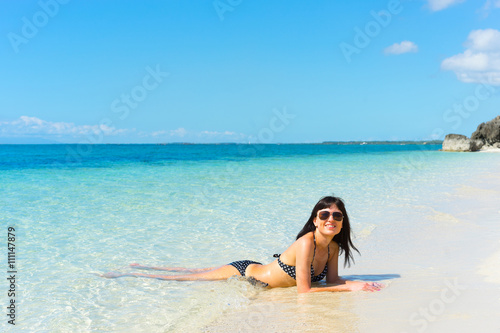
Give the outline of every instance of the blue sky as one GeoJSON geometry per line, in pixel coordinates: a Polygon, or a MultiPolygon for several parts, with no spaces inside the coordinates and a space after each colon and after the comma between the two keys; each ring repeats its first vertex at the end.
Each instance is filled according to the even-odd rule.
{"type": "Polygon", "coordinates": [[[71,0],[14,1],[0,0],[0,87],[2,94],[0,109],[0,143],[45,143],[50,142],[91,143],[230,142],[286,143],[361,140],[418,140],[441,139],[448,133],[471,134],[479,124],[500,114],[500,0],[356,1],[308,1],[228,0],[202,1],[170,0],[163,1],[71,0]]]}

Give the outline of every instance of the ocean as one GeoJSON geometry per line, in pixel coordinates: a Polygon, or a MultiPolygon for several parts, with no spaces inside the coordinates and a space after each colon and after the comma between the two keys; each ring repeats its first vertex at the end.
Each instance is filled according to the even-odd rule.
{"type": "MultiPolygon", "coordinates": [[[[226,144],[210,145],[168,144],[164,145],[0,145],[0,206],[6,246],[8,227],[15,228],[16,312],[15,327],[7,322],[8,316],[3,315],[1,327],[16,332],[140,332],[225,331],[233,317],[240,321],[232,328],[241,331],[313,331],[327,324],[338,331],[405,332],[436,331],[448,325],[449,316],[459,323],[468,322],[461,314],[461,301],[478,294],[478,290],[464,289],[459,298],[429,319],[418,311],[432,305],[433,298],[457,277],[462,285],[469,286],[480,276],[475,267],[492,251],[496,250],[500,238],[498,208],[500,154],[440,152],[440,145],[370,145],[275,144],[263,145],[226,144]],[[355,244],[361,251],[352,267],[340,268],[340,275],[379,281],[388,285],[379,293],[321,293],[305,300],[297,296],[295,288],[264,290],[241,278],[209,282],[181,282],[129,277],[108,280],[98,275],[107,272],[149,272],[130,268],[132,262],[150,266],[211,267],[245,259],[268,263],[291,244],[306,221],[315,203],[323,196],[332,194],[343,198],[351,220],[355,244]],[[326,321],[310,322],[318,314],[336,314],[326,321]],[[377,305],[382,303],[394,311],[391,317],[377,305]],[[389,330],[373,329],[380,323],[390,323],[389,330]],[[478,245],[466,252],[462,249],[464,244],[478,245]],[[280,319],[268,315],[285,313],[280,319]],[[297,321],[302,315],[310,319],[297,321]]],[[[499,301],[498,288],[492,293],[488,283],[480,284],[483,300],[499,301]]],[[[479,306],[472,313],[471,324],[484,316],[499,308],[479,306]]],[[[7,315],[9,299],[5,282],[2,306],[7,315]]]]}

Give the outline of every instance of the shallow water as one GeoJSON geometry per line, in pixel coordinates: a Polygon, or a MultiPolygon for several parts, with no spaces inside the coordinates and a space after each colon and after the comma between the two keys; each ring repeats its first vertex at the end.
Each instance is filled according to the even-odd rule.
{"type": "Polygon", "coordinates": [[[438,152],[439,146],[234,145],[194,145],[12,146],[2,145],[0,149],[0,200],[4,228],[14,226],[17,232],[18,312],[16,332],[138,331],[157,332],[204,330],[212,321],[223,322],[225,317],[243,313],[251,324],[242,331],[260,327],[254,322],[263,316],[251,309],[269,306],[289,315],[275,325],[275,331],[283,331],[299,313],[306,319],[326,307],[337,323],[349,331],[366,330],[364,319],[356,320],[359,306],[366,310],[381,296],[361,294],[317,295],[298,304],[295,288],[264,291],[241,279],[211,282],[180,282],[133,278],[105,279],[95,275],[109,271],[136,272],[127,265],[135,262],[156,266],[211,267],[242,259],[271,262],[273,253],[281,252],[292,243],[319,197],[334,193],[345,200],[356,237],[355,241],[362,253],[353,269],[342,269],[340,274],[378,275],[395,285],[403,278],[410,282],[420,267],[436,266],[436,280],[447,270],[454,272],[455,261],[449,261],[449,267],[439,265],[448,252],[457,249],[456,239],[463,239],[468,223],[464,218],[470,212],[465,209],[459,215],[453,205],[458,195],[477,192],[478,197],[497,195],[496,187],[487,192],[487,183],[478,189],[471,185],[457,190],[457,184],[466,184],[472,175],[494,173],[500,164],[500,154],[467,154],[438,152]],[[418,246],[438,236],[445,246],[437,255],[433,246],[418,246]],[[429,232],[438,226],[440,233],[429,232]]]}

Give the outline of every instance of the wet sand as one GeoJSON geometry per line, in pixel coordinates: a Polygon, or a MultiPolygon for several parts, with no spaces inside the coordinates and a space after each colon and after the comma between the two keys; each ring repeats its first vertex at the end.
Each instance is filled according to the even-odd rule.
{"type": "Polygon", "coordinates": [[[430,205],[414,205],[406,210],[407,216],[396,225],[379,223],[363,237],[359,247],[363,255],[357,258],[354,267],[339,270],[344,278],[385,282],[386,286],[381,292],[331,293],[317,293],[305,295],[298,295],[295,288],[282,288],[258,292],[246,308],[229,310],[219,319],[204,328],[203,332],[313,332],[327,330],[333,332],[500,332],[500,255],[500,171],[475,175],[472,170],[468,183],[452,184],[452,190],[432,194],[438,199],[430,205]]]}

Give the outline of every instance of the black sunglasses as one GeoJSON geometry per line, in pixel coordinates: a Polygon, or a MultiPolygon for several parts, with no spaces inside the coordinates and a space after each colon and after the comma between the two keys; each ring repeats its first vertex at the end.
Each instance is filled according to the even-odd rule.
{"type": "Polygon", "coordinates": [[[342,221],[344,216],[343,215],[341,212],[334,212],[330,213],[329,211],[322,211],[318,213],[318,216],[320,220],[328,220],[331,214],[333,218],[333,220],[338,221],[342,221]]]}

